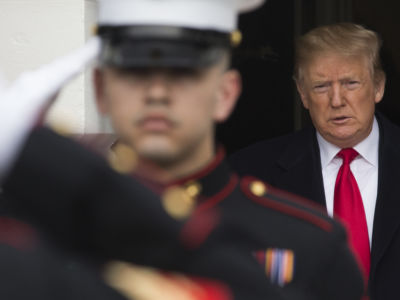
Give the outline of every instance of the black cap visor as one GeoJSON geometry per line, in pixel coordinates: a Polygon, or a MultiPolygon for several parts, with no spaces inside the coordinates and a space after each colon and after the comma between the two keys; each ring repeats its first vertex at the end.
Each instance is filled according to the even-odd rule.
{"type": "Polygon", "coordinates": [[[230,48],[228,35],[211,31],[202,31],[190,29],[174,28],[174,32],[169,28],[163,27],[147,26],[145,27],[141,26],[139,32],[136,27],[119,27],[100,32],[103,42],[103,46],[100,59],[102,65],[120,68],[167,67],[188,68],[204,68],[212,65],[219,61],[225,52],[230,48]]]}

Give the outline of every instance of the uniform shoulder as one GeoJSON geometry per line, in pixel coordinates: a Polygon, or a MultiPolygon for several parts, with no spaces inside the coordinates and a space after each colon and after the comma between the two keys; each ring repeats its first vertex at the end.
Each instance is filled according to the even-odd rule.
{"type": "Polygon", "coordinates": [[[247,198],[258,205],[263,206],[287,216],[291,218],[295,218],[326,232],[343,231],[343,229],[339,223],[328,216],[327,214],[321,206],[309,200],[274,187],[263,181],[251,176],[246,176],[241,179],[240,186],[242,191],[247,198]]]}

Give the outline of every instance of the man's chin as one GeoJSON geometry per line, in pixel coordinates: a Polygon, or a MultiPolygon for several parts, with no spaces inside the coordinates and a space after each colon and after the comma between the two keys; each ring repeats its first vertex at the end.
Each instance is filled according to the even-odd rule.
{"type": "Polygon", "coordinates": [[[337,146],[341,148],[344,148],[351,147],[355,146],[355,142],[357,142],[357,138],[358,138],[357,134],[353,132],[337,132],[329,138],[328,141],[337,146]]]}
{"type": "Polygon", "coordinates": [[[173,150],[172,147],[162,144],[158,144],[145,147],[140,147],[137,149],[137,153],[139,157],[139,159],[141,159],[158,164],[162,165],[167,164],[169,164],[177,160],[176,155],[177,157],[176,151],[173,150]]]}

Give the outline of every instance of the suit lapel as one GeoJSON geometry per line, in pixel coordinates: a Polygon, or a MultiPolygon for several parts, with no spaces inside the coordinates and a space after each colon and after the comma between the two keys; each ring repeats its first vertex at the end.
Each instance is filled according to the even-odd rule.
{"type": "Polygon", "coordinates": [[[377,266],[384,255],[387,248],[390,244],[393,237],[400,224],[400,203],[397,190],[398,180],[400,177],[400,146],[398,140],[400,134],[400,130],[391,124],[381,116],[377,114],[380,130],[379,154],[378,191],[375,212],[373,230],[372,248],[371,255],[371,274],[373,274],[377,266]]]}
{"type": "Polygon", "coordinates": [[[282,188],[289,190],[294,193],[314,201],[326,207],[321,167],[319,149],[314,128],[309,127],[303,130],[294,135],[294,138],[279,158],[277,162],[279,166],[283,169],[282,178],[279,178],[280,183],[287,185],[282,188]]]}

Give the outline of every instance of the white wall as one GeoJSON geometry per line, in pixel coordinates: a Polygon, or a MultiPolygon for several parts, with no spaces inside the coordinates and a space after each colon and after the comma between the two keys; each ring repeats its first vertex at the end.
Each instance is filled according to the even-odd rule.
{"type": "MultiPolygon", "coordinates": [[[[0,0],[0,68],[4,73],[7,79],[12,80],[21,72],[25,70],[35,68],[75,49],[82,45],[87,37],[91,35],[95,22],[96,0],[0,0]]],[[[49,114],[48,121],[75,133],[96,132],[102,131],[103,122],[97,115],[93,100],[93,95],[91,87],[91,72],[87,72],[75,80],[64,89],[49,114]]]]}

